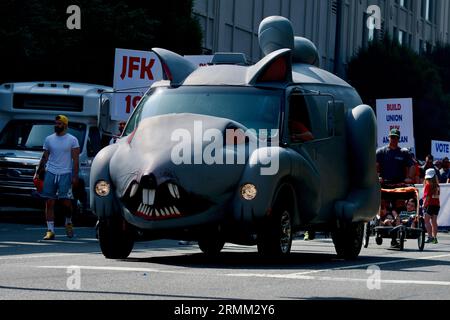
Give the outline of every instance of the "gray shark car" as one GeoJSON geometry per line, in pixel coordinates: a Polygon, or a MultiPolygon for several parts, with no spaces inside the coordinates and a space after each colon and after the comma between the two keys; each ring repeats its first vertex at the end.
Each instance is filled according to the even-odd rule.
{"type": "Polygon", "coordinates": [[[210,66],[197,68],[181,56],[164,49],[153,49],[162,62],[165,79],[153,85],[141,100],[128,122],[122,138],[115,144],[104,148],[94,159],[91,174],[91,206],[98,217],[98,235],[102,253],[108,258],[126,258],[132,250],[134,241],[160,239],[197,240],[200,248],[205,254],[218,254],[226,242],[256,246],[261,254],[278,256],[289,254],[294,233],[302,230],[331,231],[337,255],[347,259],[357,258],[361,249],[364,225],[376,215],[380,202],[380,188],[375,170],[376,122],[372,108],[363,104],[357,92],[343,80],[319,68],[317,50],[309,40],[294,36],[290,22],[283,17],[268,17],[261,23],[259,33],[260,46],[266,57],[254,65],[247,65],[241,54],[219,54],[210,66]],[[301,136],[305,133],[310,137],[304,141],[301,136]]]}

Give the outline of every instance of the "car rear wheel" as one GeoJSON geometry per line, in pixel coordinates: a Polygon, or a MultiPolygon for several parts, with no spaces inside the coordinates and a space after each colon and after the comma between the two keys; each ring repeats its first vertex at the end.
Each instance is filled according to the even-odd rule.
{"type": "Polygon", "coordinates": [[[349,224],[344,227],[338,228],[332,235],[333,242],[338,256],[347,260],[351,260],[357,258],[361,250],[363,241],[364,231],[364,222],[358,222],[349,224]]]}
{"type": "Polygon", "coordinates": [[[124,259],[128,257],[132,250],[134,245],[134,234],[131,226],[121,217],[115,217],[113,218],[108,218],[100,220],[98,224],[98,237],[101,250],[104,256],[109,259],[124,259]]]}
{"type": "Polygon", "coordinates": [[[290,253],[292,242],[292,216],[290,210],[283,206],[280,206],[279,209],[274,209],[273,214],[266,222],[259,234],[257,245],[259,253],[266,256],[284,256],[290,253]]]}

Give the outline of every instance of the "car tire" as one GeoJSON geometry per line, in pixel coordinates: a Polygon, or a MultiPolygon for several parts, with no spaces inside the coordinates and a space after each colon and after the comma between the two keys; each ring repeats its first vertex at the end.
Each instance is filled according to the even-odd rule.
{"type": "Polygon", "coordinates": [[[134,238],[132,228],[122,217],[115,217],[100,220],[98,224],[98,237],[101,250],[104,256],[109,259],[124,259],[128,257],[132,250],[134,245],[134,238]]]}
{"type": "Polygon", "coordinates": [[[425,242],[426,232],[425,223],[423,217],[420,217],[418,221],[418,228],[421,230],[418,237],[418,247],[419,251],[423,251],[425,246],[425,242]]]}
{"type": "Polygon", "coordinates": [[[279,206],[279,208],[273,210],[273,214],[264,225],[258,235],[257,244],[258,252],[265,256],[287,256],[290,252],[292,244],[293,233],[292,230],[292,212],[285,206],[279,206]]]}
{"type": "Polygon", "coordinates": [[[352,223],[333,232],[332,237],[336,252],[339,258],[343,258],[347,260],[352,260],[357,258],[361,250],[363,242],[364,230],[364,222],[360,222],[356,223],[352,223]]]}
{"type": "Polygon", "coordinates": [[[370,222],[368,222],[364,224],[364,248],[368,248],[371,232],[371,226],[370,222]]]}
{"type": "Polygon", "coordinates": [[[198,245],[200,249],[205,255],[210,256],[215,256],[219,255],[224,246],[225,242],[225,241],[218,237],[206,237],[208,238],[203,238],[199,239],[198,244],[198,245]]]}

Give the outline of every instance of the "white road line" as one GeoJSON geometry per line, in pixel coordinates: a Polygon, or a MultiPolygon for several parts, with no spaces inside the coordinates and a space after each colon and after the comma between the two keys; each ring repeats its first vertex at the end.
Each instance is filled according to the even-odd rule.
{"type": "Polygon", "coordinates": [[[0,257],[0,260],[8,260],[25,259],[44,258],[60,257],[73,256],[78,256],[95,254],[99,254],[101,252],[92,252],[88,253],[67,253],[51,254],[47,254],[27,255],[27,254],[15,256],[0,257]]]}
{"type": "MultiPolygon", "coordinates": [[[[308,280],[328,281],[345,282],[351,281],[352,282],[363,282],[367,283],[368,279],[355,278],[335,277],[309,276],[304,276],[296,274],[252,274],[227,274],[227,276],[236,277],[255,277],[285,279],[308,280]]],[[[450,286],[450,281],[435,281],[413,280],[385,280],[379,279],[380,283],[391,284],[402,284],[429,285],[450,286]]]]}
{"type": "Polygon", "coordinates": [[[47,246],[51,244],[49,243],[45,242],[25,242],[7,241],[0,241],[0,244],[13,245],[18,245],[35,246],[47,246]]]}
{"type": "Polygon", "coordinates": [[[59,269],[78,268],[82,270],[93,270],[112,271],[135,272],[146,272],[163,273],[182,274],[186,274],[195,275],[199,273],[196,273],[183,271],[167,270],[163,270],[152,268],[143,268],[123,267],[119,267],[97,266],[87,266],[69,265],[64,266],[35,266],[36,268],[53,269],[59,269]]]}
{"type": "MultiPolygon", "coordinates": [[[[49,228],[41,227],[29,227],[22,229],[25,230],[30,231],[37,230],[42,230],[47,231],[48,229],[49,228]]],[[[96,228],[94,227],[76,227],[75,225],[74,229],[78,230],[79,229],[90,229],[94,230],[96,228]]],[[[65,227],[55,227],[55,230],[65,230],[65,227]]]]}
{"type": "MultiPolygon", "coordinates": [[[[331,277],[329,276],[309,276],[297,274],[269,274],[249,273],[223,274],[223,275],[214,273],[215,276],[240,277],[276,278],[280,279],[307,280],[343,282],[362,282],[367,283],[368,279],[360,278],[331,277]]],[[[84,270],[122,271],[123,272],[144,272],[165,273],[189,275],[203,275],[201,273],[171,270],[161,270],[153,268],[143,268],[121,267],[95,266],[88,266],[66,265],[64,266],[35,266],[35,268],[54,269],[59,269],[78,268],[84,270]]],[[[380,283],[389,284],[420,285],[450,286],[450,281],[437,281],[415,280],[400,280],[380,279],[380,283]]]]}
{"type": "Polygon", "coordinates": [[[316,270],[304,272],[296,273],[293,274],[295,275],[304,275],[323,272],[349,269],[353,269],[367,267],[375,265],[379,266],[382,265],[391,264],[402,263],[407,261],[422,260],[426,260],[439,258],[450,257],[450,254],[446,254],[442,255],[439,255],[422,257],[418,258],[409,258],[399,259],[381,262],[376,262],[363,264],[355,265],[325,269],[316,270]]]}

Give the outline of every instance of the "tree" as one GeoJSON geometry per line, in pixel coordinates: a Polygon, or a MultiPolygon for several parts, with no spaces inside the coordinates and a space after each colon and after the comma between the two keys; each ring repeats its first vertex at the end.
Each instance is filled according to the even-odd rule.
{"type": "Polygon", "coordinates": [[[192,0],[174,0],[139,2],[135,0],[73,0],[69,1],[33,0],[1,0],[0,5],[0,83],[20,81],[53,80],[87,82],[112,85],[115,48],[124,48],[149,51],[152,47],[162,47],[183,54],[199,54],[201,49],[202,32],[197,21],[191,17],[192,0]],[[69,30],[66,26],[66,21],[70,15],[66,13],[67,7],[74,4],[81,8],[81,30],[69,30]]]}
{"type": "Polygon", "coordinates": [[[449,140],[450,119],[448,115],[448,111],[450,106],[448,97],[445,95],[439,69],[432,60],[419,55],[407,47],[400,45],[386,36],[382,41],[371,42],[368,47],[360,50],[357,55],[352,58],[348,66],[348,80],[359,92],[364,102],[370,105],[375,109],[376,99],[399,98],[412,97],[414,103],[413,110],[416,145],[416,152],[419,158],[424,158],[426,154],[430,153],[430,146],[431,140],[449,140]]]}

